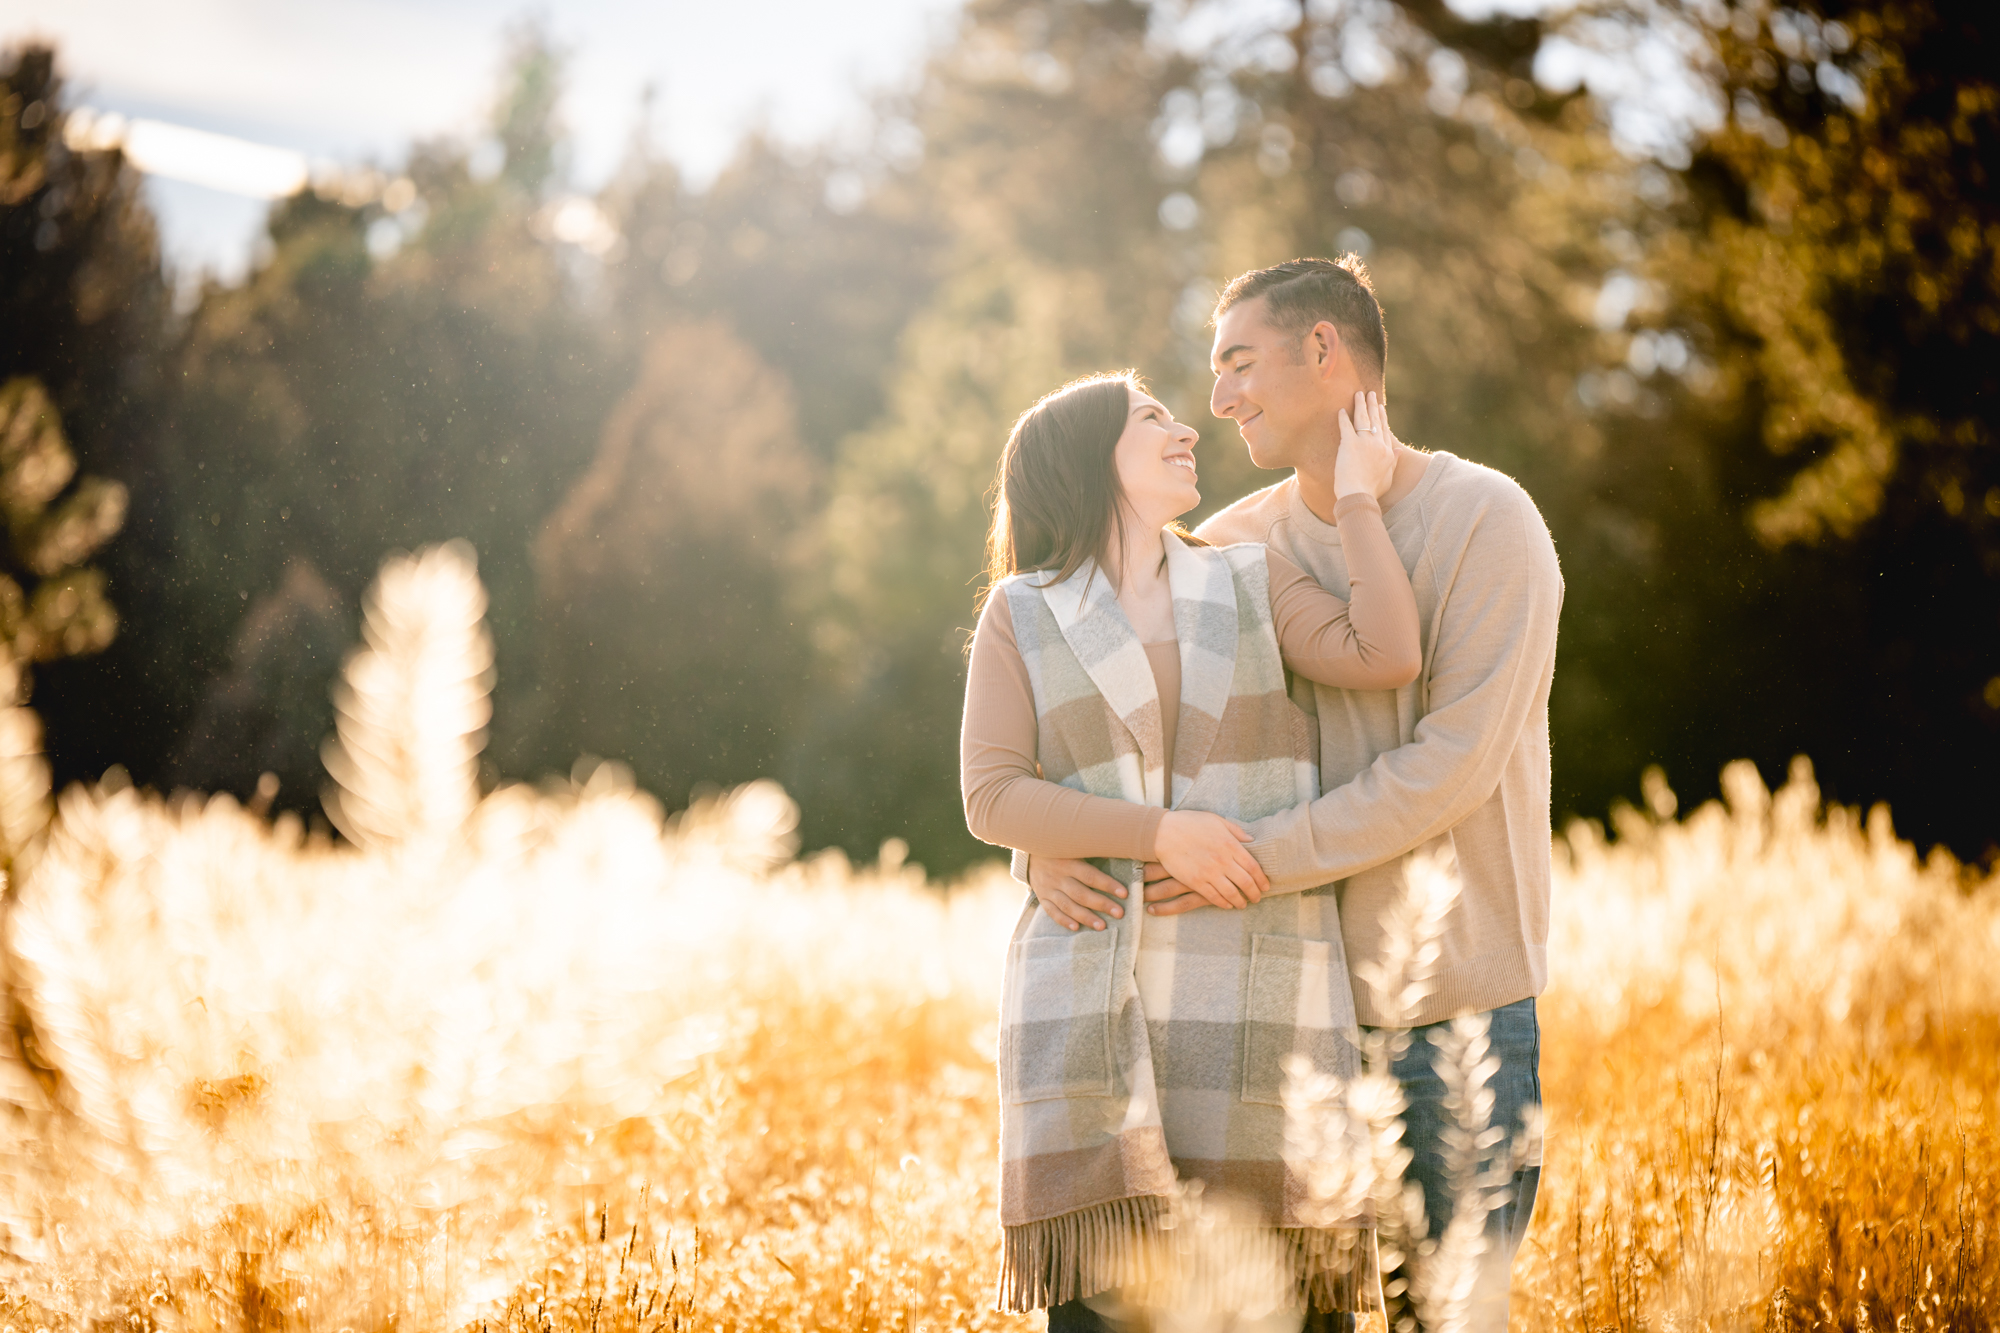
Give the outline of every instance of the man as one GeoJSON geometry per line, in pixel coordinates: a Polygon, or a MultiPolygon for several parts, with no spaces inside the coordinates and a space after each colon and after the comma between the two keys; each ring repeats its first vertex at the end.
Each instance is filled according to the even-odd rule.
{"type": "MultiPolygon", "coordinates": [[[[1406,1013],[1382,1013],[1366,986],[1354,996],[1362,1027],[1408,1029],[1412,1038],[1395,1065],[1407,1100],[1406,1130],[1433,1237],[1441,1235],[1454,1203],[1442,1139],[1450,1119],[1430,1037],[1456,1016],[1484,1014],[1499,1068],[1487,1085],[1495,1095],[1490,1123],[1509,1134],[1493,1151],[1509,1187],[1496,1192],[1469,1327],[1505,1328],[1509,1264],[1527,1228],[1539,1179],[1539,1034],[1533,1000],[1546,983],[1550,842],[1547,706],[1563,586],[1552,542],[1533,501],[1508,477],[1445,453],[1426,454],[1399,443],[1395,480],[1381,499],[1386,525],[1412,579],[1423,633],[1423,672],[1400,691],[1354,692],[1302,683],[1294,693],[1317,710],[1321,753],[1321,799],[1251,825],[1253,851],[1277,893],[1336,883],[1346,954],[1355,976],[1385,959],[1387,916],[1406,892],[1406,861],[1416,852],[1453,853],[1461,892],[1444,924],[1428,993],[1406,1013]]],[[[1213,516],[1197,532],[1213,542],[1266,541],[1342,596],[1349,590],[1333,506],[1339,411],[1361,391],[1383,394],[1387,343],[1380,308],[1359,258],[1301,259],[1244,274],[1225,287],[1215,311],[1213,414],[1236,421],[1254,463],[1294,474],[1213,516]]],[[[1029,884],[1050,914],[1099,925],[1097,914],[1121,915],[1122,887],[1087,862],[1036,858],[1028,868],[1029,884]]],[[[1146,886],[1150,914],[1214,909],[1169,879],[1146,886]]]]}

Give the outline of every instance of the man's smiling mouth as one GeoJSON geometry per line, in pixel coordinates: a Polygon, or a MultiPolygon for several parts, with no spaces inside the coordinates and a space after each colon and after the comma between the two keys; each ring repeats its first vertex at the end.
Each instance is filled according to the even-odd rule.
{"type": "Polygon", "coordinates": [[[1260,418],[1263,414],[1262,410],[1259,411],[1246,418],[1239,419],[1238,423],[1239,427],[1239,431],[1246,429],[1251,423],[1260,418]]]}

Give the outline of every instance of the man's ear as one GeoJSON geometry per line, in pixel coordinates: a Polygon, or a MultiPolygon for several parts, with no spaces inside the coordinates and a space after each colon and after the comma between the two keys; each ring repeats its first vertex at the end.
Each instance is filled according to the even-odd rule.
{"type": "Polygon", "coordinates": [[[1316,373],[1323,379],[1331,379],[1341,358],[1342,347],[1340,332],[1331,322],[1322,320],[1313,327],[1308,336],[1312,347],[1316,373]]]}

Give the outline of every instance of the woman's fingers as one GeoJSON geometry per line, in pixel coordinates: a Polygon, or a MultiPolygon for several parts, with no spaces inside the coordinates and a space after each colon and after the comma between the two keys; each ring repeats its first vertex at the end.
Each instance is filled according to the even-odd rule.
{"type": "Polygon", "coordinates": [[[1240,910],[1259,901],[1266,884],[1262,883],[1262,870],[1255,860],[1239,847],[1236,855],[1226,858],[1199,889],[1214,906],[1230,910],[1240,910]]]}
{"type": "Polygon", "coordinates": [[[1238,909],[1247,905],[1225,870],[1212,876],[1196,887],[1198,892],[1213,905],[1226,910],[1238,909]]]}
{"type": "Polygon", "coordinates": [[[1242,878],[1239,881],[1247,898],[1252,903],[1258,902],[1269,889],[1269,882],[1260,864],[1246,852],[1235,865],[1242,878]]]}
{"type": "Polygon", "coordinates": [[[1346,409],[1342,409],[1338,415],[1340,435],[1343,444],[1351,442],[1357,433],[1355,424],[1346,409]]]}
{"type": "Polygon", "coordinates": [[[1393,449],[1398,443],[1390,426],[1386,402],[1377,395],[1372,395],[1376,424],[1381,434],[1381,438],[1393,449]]]}
{"type": "MultiPolygon", "coordinates": [[[[1253,836],[1238,823],[1208,812],[1171,813],[1161,829],[1159,844],[1161,855],[1174,879],[1174,892],[1193,892],[1202,903],[1226,910],[1240,910],[1260,900],[1270,887],[1262,869],[1245,846],[1253,836]]],[[[1165,902],[1170,895],[1166,892],[1154,892],[1149,888],[1145,896],[1148,903],[1165,902]]]]}
{"type": "Polygon", "coordinates": [[[1236,880],[1251,904],[1260,901],[1263,894],[1269,891],[1268,879],[1261,865],[1245,846],[1254,841],[1254,835],[1235,822],[1227,822],[1239,845],[1232,849],[1231,864],[1237,872],[1236,880]]]}
{"type": "MultiPolygon", "coordinates": [[[[1237,857],[1236,864],[1248,873],[1255,894],[1250,901],[1259,901],[1262,895],[1269,891],[1269,880],[1261,865],[1245,846],[1239,846],[1236,850],[1237,857]]],[[[1247,830],[1233,823],[1229,826],[1241,845],[1254,842],[1254,836],[1247,830]]]]}
{"type": "Polygon", "coordinates": [[[1246,901],[1246,906],[1260,901],[1262,895],[1257,882],[1258,871],[1253,860],[1247,866],[1241,863],[1233,863],[1230,868],[1232,884],[1246,901]]]}
{"type": "Polygon", "coordinates": [[[1199,889],[1213,905],[1227,909],[1241,909],[1259,902],[1268,885],[1261,867],[1245,851],[1240,856],[1227,859],[1199,889]]]}

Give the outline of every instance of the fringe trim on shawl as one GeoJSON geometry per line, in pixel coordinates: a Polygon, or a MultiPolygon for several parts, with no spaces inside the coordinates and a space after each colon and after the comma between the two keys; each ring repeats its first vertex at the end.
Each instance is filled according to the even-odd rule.
{"type": "Polygon", "coordinates": [[[997,1308],[1006,1314],[1047,1308],[1115,1288],[1128,1288],[1132,1299],[1155,1308],[1238,1312],[1291,1307],[1327,1311],[1379,1310],[1378,1277],[1364,1260],[1373,1230],[1182,1225],[1193,1220],[1176,1214],[1174,1199],[1142,1196],[1113,1201],[1033,1223],[1004,1228],[997,1308]]]}
{"type": "Polygon", "coordinates": [[[1295,1296],[1304,1309],[1326,1311],[1364,1311],[1381,1309],[1380,1274],[1367,1260],[1375,1239],[1372,1225],[1366,1228],[1337,1230],[1286,1228],[1277,1233],[1286,1247],[1289,1270],[1296,1276],[1295,1296]]]}
{"type": "Polygon", "coordinates": [[[1167,1272],[1162,1242],[1167,1233],[1157,1223],[1172,1210],[1172,1200],[1154,1195],[1115,1200],[1028,1224],[1004,1228],[997,1308],[1004,1313],[1021,1313],[1054,1306],[1115,1287],[1153,1282],[1167,1272]]]}

